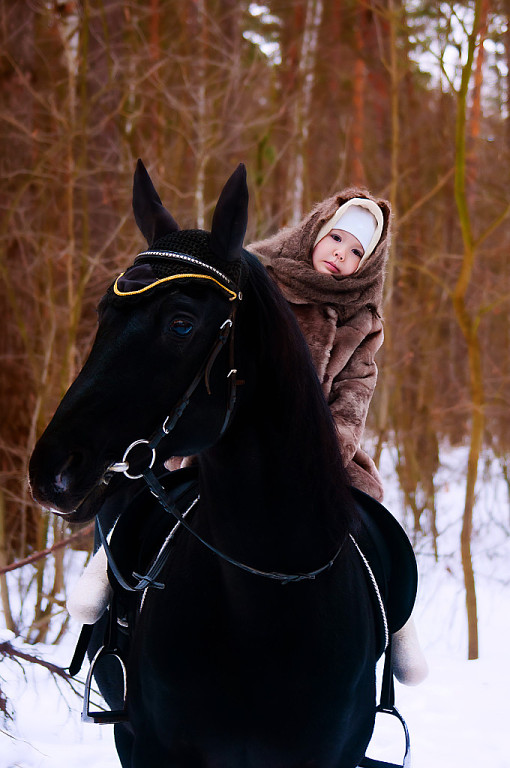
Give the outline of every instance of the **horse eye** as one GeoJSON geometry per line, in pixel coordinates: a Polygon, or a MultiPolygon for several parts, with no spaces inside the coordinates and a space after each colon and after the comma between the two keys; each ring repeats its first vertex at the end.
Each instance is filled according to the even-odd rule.
{"type": "Polygon", "coordinates": [[[192,330],[193,326],[191,322],[185,320],[179,319],[172,322],[170,326],[171,330],[177,335],[181,337],[187,336],[192,330]]]}

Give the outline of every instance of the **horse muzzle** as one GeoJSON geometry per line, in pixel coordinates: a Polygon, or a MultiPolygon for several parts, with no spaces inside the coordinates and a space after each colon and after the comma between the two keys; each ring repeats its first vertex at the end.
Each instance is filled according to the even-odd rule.
{"type": "Polygon", "coordinates": [[[84,452],[70,452],[66,457],[59,457],[38,443],[31,458],[29,468],[29,480],[31,492],[35,501],[46,510],[65,518],[71,522],[84,522],[92,518],[99,508],[106,487],[102,482],[104,472],[100,470],[96,482],[91,482],[90,459],[84,452]]]}

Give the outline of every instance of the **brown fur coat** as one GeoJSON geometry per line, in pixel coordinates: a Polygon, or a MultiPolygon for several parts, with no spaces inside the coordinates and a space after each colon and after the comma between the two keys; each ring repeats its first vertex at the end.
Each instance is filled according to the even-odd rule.
{"type": "Polygon", "coordinates": [[[379,500],[384,496],[381,479],[373,461],[360,446],[369,406],[377,379],[377,367],[374,358],[383,341],[382,294],[389,242],[390,209],[387,201],[374,199],[383,212],[384,226],[380,241],[375,250],[355,274],[343,277],[324,275],[314,270],[311,258],[315,239],[320,229],[342,204],[353,197],[374,198],[364,190],[348,189],[318,204],[298,225],[283,229],[270,238],[250,244],[247,249],[259,256],[291,305],[310,348],[311,355],[337,428],[341,452],[352,484],[379,500]]]}

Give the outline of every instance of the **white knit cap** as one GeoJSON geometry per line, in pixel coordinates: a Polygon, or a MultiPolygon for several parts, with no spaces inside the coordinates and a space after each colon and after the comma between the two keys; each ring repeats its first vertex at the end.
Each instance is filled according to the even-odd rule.
{"type": "Polygon", "coordinates": [[[333,229],[340,229],[348,232],[358,239],[364,250],[364,254],[357,269],[366,261],[377,245],[381,236],[384,222],[382,212],[379,206],[371,200],[363,198],[352,198],[338,208],[334,215],[323,225],[315,239],[314,246],[333,229]]]}

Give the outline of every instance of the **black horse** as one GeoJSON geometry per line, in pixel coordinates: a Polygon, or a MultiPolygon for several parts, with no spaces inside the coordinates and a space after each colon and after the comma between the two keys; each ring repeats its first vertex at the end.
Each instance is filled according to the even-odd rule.
{"type": "MultiPolygon", "coordinates": [[[[150,246],[106,293],[99,306],[99,328],[90,356],[37,444],[29,468],[34,499],[71,522],[82,522],[95,516],[112,488],[121,488],[125,496],[145,479],[130,481],[119,474],[143,475],[158,495],[162,461],[171,456],[197,455],[200,496],[186,520],[194,534],[182,526],[156,581],[164,583],[164,589],[148,589],[136,619],[127,660],[127,703],[130,722],[116,726],[117,747],[123,766],[193,768],[354,768],[361,761],[373,730],[375,706],[375,663],[384,646],[384,635],[366,570],[355,544],[360,521],[343,470],[334,426],[302,335],[282,295],[255,258],[243,250],[248,198],[244,166],[240,166],[224,187],[215,210],[211,231],[181,230],[163,206],[140,160],[134,178],[133,204],[136,221],[150,246]]],[[[133,557],[128,573],[146,567],[138,555],[142,542],[173,520],[151,494],[139,492],[134,527],[125,526],[120,549],[133,557]]]]}

